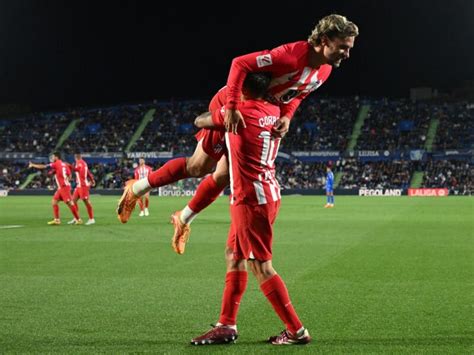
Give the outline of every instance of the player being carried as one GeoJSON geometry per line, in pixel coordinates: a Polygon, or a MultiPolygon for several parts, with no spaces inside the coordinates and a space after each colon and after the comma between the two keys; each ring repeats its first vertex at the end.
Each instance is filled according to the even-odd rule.
{"type": "MultiPolygon", "coordinates": [[[[89,218],[89,220],[84,224],[89,225],[95,224],[94,213],[92,205],[90,201],[90,187],[95,187],[95,182],[94,177],[90,171],[86,162],[82,158],[82,154],[78,152],[74,154],[75,161],[75,165],[68,164],[71,170],[75,172],[76,180],[76,186],[73,195],[73,201],[76,205],[79,211],[79,206],[76,202],[80,199],[83,201],[86,207],[89,218]]],[[[75,224],[75,219],[69,221],[68,224],[75,224]]]]}
{"type": "MultiPolygon", "coordinates": [[[[139,163],[137,167],[134,172],[134,178],[135,180],[146,179],[152,171],[153,169],[149,166],[145,164],[145,162],[144,158],[140,158],[139,163]]],[[[149,198],[150,194],[148,191],[146,194],[142,196],[138,199],[138,202],[140,209],[139,217],[145,216],[149,216],[149,198]]]]}
{"type": "Polygon", "coordinates": [[[50,157],[51,164],[38,164],[30,162],[28,167],[42,170],[49,168],[54,169],[55,179],[57,185],[57,189],[52,199],[52,203],[54,218],[52,221],[48,222],[49,225],[57,225],[61,224],[59,213],[59,208],[58,204],[61,200],[68,205],[74,217],[74,224],[78,225],[83,223],[82,219],[80,218],[76,204],[72,201],[71,192],[71,186],[69,180],[71,173],[71,171],[67,164],[61,161],[59,152],[54,152],[50,157]]]}
{"type": "MultiPolygon", "coordinates": [[[[215,95],[209,107],[210,113],[221,108],[220,103],[225,103],[225,112],[222,120],[227,130],[235,132],[240,125],[245,126],[245,122],[238,108],[244,79],[248,73],[265,71],[272,74],[272,81],[269,88],[269,93],[272,102],[278,104],[281,110],[281,117],[274,126],[272,133],[277,137],[283,137],[289,129],[290,121],[302,100],[324,83],[328,78],[333,67],[339,67],[341,61],[348,58],[358,32],[357,26],[340,15],[332,14],[320,20],[306,41],[300,41],[282,45],[273,49],[249,54],[235,58],[232,63],[226,87],[215,95]]],[[[184,209],[173,214],[172,219],[175,229],[172,242],[173,247],[177,253],[182,254],[190,233],[190,224],[197,214],[214,201],[229,183],[229,177],[227,160],[223,156],[223,132],[216,129],[202,129],[197,136],[199,140],[195,151],[191,157],[170,160],[161,168],[154,172],[146,179],[128,181],[118,205],[117,211],[119,219],[123,223],[127,222],[134,208],[138,198],[153,188],[169,184],[184,178],[205,176],[216,166],[215,172],[204,179],[200,184],[194,197],[184,209]]],[[[214,124],[222,124],[215,119],[214,124]]]]}
{"type": "MultiPolygon", "coordinates": [[[[280,143],[280,138],[272,137],[272,129],[280,115],[280,107],[263,99],[271,78],[263,73],[247,76],[244,88],[244,98],[253,98],[240,102],[239,109],[246,122],[246,128],[239,127],[236,134],[227,132],[225,136],[229,159],[231,183],[231,222],[226,249],[226,257],[227,271],[219,321],[211,330],[191,340],[193,345],[221,344],[233,342],[238,337],[237,328],[237,315],[241,299],[247,286],[247,265],[249,265],[259,284],[262,292],[271,304],[275,311],[286,327],[283,332],[268,339],[271,344],[280,345],[307,344],[312,339],[300,320],[292,304],[285,283],[272,266],[272,251],[273,225],[278,213],[281,199],[280,188],[275,176],[275,161],[280,143]]],[[[224,111],[216,110],[213,115],[223,117],[224,111]]]]}

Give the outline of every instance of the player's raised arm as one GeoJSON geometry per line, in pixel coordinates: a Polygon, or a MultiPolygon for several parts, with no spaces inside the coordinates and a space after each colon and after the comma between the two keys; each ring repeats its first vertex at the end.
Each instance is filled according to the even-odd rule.
{"type": "Polygon", "coordinates": [[[231,110],[236,110],[241,97],[243,84],[247,74],[251,72],[273,72],[285,68],[293,68],[297,59],[289,52],[285,44],[269,51],[267,50],[252,53],[237,57],[233,59],[227,81],[227,94],[226,109],[231,110]]]}
{"type": "Polygon", "coordinates": [[[30,168],[34,168],[42,170],[47,168],[49,166],[45,164],[38,164],[30,162],[29,161],[28,167],[30,168]]]}
{"type": "Polygon", "coordinates": [[[266,50],[252,53],[234,58],[232,62],[227,82],[227,92],[226,111],[224,116],[224,120],[227,131],[237,132],[238,127],[241,123],[245,128],[245,123],[241,114],[238,110],[238,104],[241,98],[243,83],[248,73],[253,72],[261,72],[265,71],[270,72],[283,68],[289,68],[294,67],[295,57],[290,54],[284,44],[270,51],[266,50]]]}

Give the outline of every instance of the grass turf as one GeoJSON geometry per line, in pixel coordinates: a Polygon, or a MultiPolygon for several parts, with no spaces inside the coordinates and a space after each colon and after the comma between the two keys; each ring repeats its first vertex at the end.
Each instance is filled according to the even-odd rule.
{"type": "MultiPolygon", "coordinates": [[[[217,321],[225,273],[223,252],[228,226],[227,199],[221,198],[195,221],[188,249],[182,257],[173,253],[169,244],[172,229],[168,222],[170,213],[185,204],[186,199],[152,197],[149,218],[139,218],[136,212],[128,224],[120,225],[114,214],[116,197],[92,196],[97,222],[95,226],[67,226],[71,213],[61,204],[63,226],[46,226],[51,216],[50,197],[0,197],[0,352],[92,352],[217,353],[398,353],[426,353],[457,354],[473,352],[473,303],[474,199],[464,197],[432,198],[336,197],[336,209],[323,209],[324,197],[284,197],[275,229],[274,250],[274,265],[287,284],[293,303],[315,340],[308,346],[279,348],[263,343],[264,339],[279,332],[283,327],[251,276],[239,313],[239,341],[232,345],[195,348],[187,344],[190,339],[206,330],[208,324],[217,321]],[[24,225],[14,229],[2,229],[6,225],[24,225]]],[[[81,212],[85,217],[85,207],[81,204],[81,212]]]]}

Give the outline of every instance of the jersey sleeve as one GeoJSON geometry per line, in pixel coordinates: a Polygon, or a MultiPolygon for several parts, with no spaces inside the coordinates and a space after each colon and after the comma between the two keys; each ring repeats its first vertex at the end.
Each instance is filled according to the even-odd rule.
{"type": "Polygon", "coordinates": [[[280,105],[281,111],[281,117],[285,116],[291,119],[293,118],[294,114],[304,98],[305,96],[306,98],[307,94],[304,94],[300,96],[296,98],[295,98],[287,104],[282,104],[280,105]]]}
{"type": "Polygon", "coordinates": [[[139,178],[139,174],[137,169],[135,169],[134,174],[134,179],[138,180],[139,178]]]}
{"type": "Polygon", "coordinates": [[[290,53],[289,46],[283,44],[282,46],[275,48],[270,51],[266,50],[260,52],[256,52],[234,58],[232,62],[227,82],[227,92],[226,109],[236,109],[241,97],[242,87],[247,73],[252,72],[274,72],[294,67],[297,60],[295,56],[290,53]]]}
{"type": "Polygon", "coordinates": [[[94,181],[94,176],[88,168],[87,173],[87,174],[90,180],[93,181],[94,181]]]}

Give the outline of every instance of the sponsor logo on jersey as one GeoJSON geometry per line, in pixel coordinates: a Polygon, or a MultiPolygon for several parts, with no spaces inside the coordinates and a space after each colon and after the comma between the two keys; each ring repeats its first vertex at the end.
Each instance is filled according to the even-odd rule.
{"type": "Polygon", "coordinates": [[[214,145],[213,149],[215,154],[219,154],[223,149],[223,145],[219,143],[218,143],[214,145]]]}
{"type": "Polygon", "coordinates": [[[264,54],[266,55],[261,55],[256,57],[257,63],[257,65],[259,68],[272,65],[272,59],[270,54],[264,54]]]}

